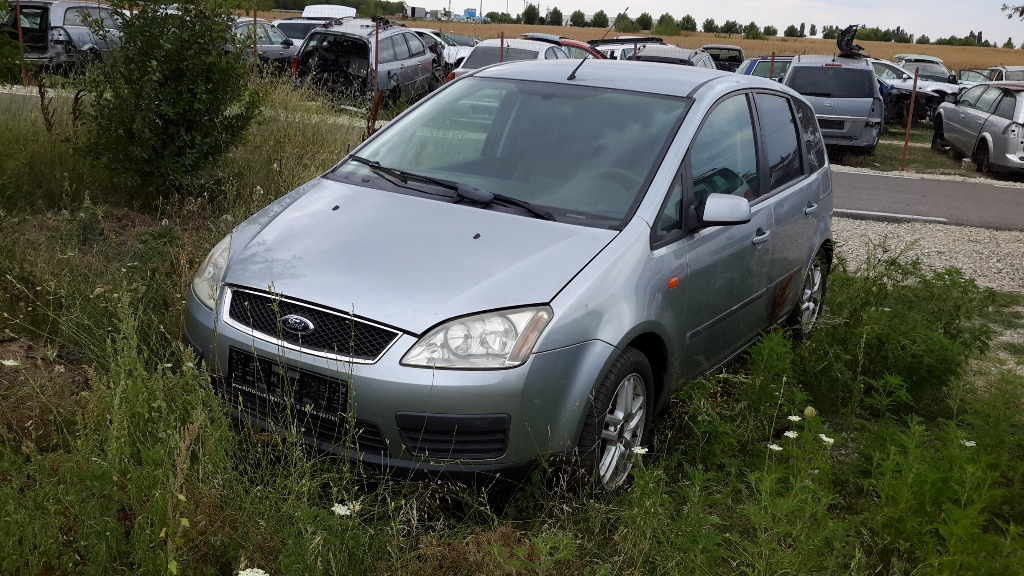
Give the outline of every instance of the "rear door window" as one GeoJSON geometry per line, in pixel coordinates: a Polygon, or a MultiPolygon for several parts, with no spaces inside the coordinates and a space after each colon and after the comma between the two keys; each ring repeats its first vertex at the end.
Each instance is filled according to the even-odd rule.
{"type": "Polygon", "coordinates": [[[792,99],[796,111],[801,135],[808,158],[808,172],[813,173],[824,167],[826,162],[826,153],[817,120],[812,108],[802,100],[792,99]]]}
{"type": "Polygon", "coordinates": [[[974,105],[979,110],[983,112],[991,112],[997,99],[1001,94],[1001,90],[990,86],[978,99],[974,105]]]}
{"type": "Polygon", "coordinates": [[[787,98],[770,94],[758,93],[754,95],[769,173],[769,189],[773,191],[802,176],[801,156],[798,140],[797,124],[787,98]]]}

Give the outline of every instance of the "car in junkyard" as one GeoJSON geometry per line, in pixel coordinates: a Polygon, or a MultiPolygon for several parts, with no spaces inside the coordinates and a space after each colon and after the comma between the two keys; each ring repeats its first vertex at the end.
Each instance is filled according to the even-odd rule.
{"type": "Polygon", "coordinates": [[[546,460],[610,490],[626,484],[635,455],[677,387],[727,362],[774,324],[790,325],[797,337],[809,337],[820,316],[833,254],[831,171],[813,112],[804,98],[777,82],[689,66],[560,58],[548,61],[515,61],[475,70],[409,108],[327,171],[256,213],[219,241],[197,271],[187,296],[185,339],[205,363],[224,405],[237,417],[265,430],[292,431],[314,447],[392,471],[519,475],[546,460]]]}
{"type": "Polygon", "coordinates": [[[446,34],[435,29],[425,28],[408,28],[421,38],[430,50],[435,46],[440,53],[441,59],[440,65],[443,69],[444,75],[460,65],[462,61],[469,53],[472,49],[472,47],[459,44],[453,39],[446,34]]]}
{"type": "Polygon", "coordinates": [[[620,35],[614,38],[606,39],[588,40],[588,44],[605,55],[607,59],[624,60],[632,59],[634,55],[641,47],[649,45],[665,45],[664,39],[660,37],[620,35]]]}
{"type": "Polygon", "coordinates": [[[284,69],[289,68],[298,48],[295,42],[270,22],[263,19],[248,17],[237,17],[231,30],[237,41],[226,45],[226,50],[233,51],[242,47],[246,56],[250,56],[253,45],[259,58],[260,65],[272,65],[284,69]]]}
{"type": "Polygon", "coordinates": [[[525,60],[564,59],[569,59],[568,53],[560,46],[559,42],[553,40],[501,39],[490,39],[482,41],[475,46],[459,67],[449,73],[448,80],[453,80],[474,70],[502,62],[525,60]]]}
{"type": "Polygon", "coordinates": [[[948,146],[956,155],[970,157],[979,172],[999,171],[1020,173],[1024,172],[1024,81],[983,82],[940,104],[935,114],[932,147],[942,151],[948,146]]]}
{"type": "Polygon", "coordinates": [[[377,91],[391,99],[410,101],[417,99],[436,87],[437,79],[434,74],[434,55],[414,32],[401,25],[384,20],[352,19],[336,24],[328,23],[310,32],[299,48],[292,62],[292,71],[300,83],[309,83],[339,96],[362,98],[377,91]]]}
{"type": "Polygon", "coordinates": [[[524,39],[538,40],[557,43],[567,53],[570,58],[577,59],[595,58],[598,59],[606,59],[605,54],[594,48],[588,43],[566,37],[552,34],[533,32],[520,34],[524,39]]]}
{"type": "Polygon", "coordinates": [[[658,62],[692,66],[711,69],[718,69],[711,56],[701,50],[686,49],[671,45],[660,45],[653,44],[640,47],[631,59],[637,61],[658,62]]]}
{"type": "Polygon", "coordinates": [[[873,153],[878,143],[883,125],[885,110],[876,75],[869,61],[863,58],[850,58],[826,55],[798,55],[793,60],[782,83],[797,91],[809,101],[816,115],[826,144],[845,150],[867,154],[873,153]]]}
{"type": "Polygon", "coordinates": [[[934,56],[918,54],[898,54],[893,57],[893,62],[911,73],[917,70],[920,77],[928,80],[953,84],[959,83],[957,76],[950,71],[945,65],[942,59],[934,56]]]}
{"type": "Polygon", "coordinates": [[[16,8],[12,1],[9,11],[0,11],[0,29],[4,29],[15,42],[19,40],[19,22],[16,14],[20,12],[20,33],[25,47],[24,58],[26,62],[54,70],[69,69],[92,62],[105,60],[110,52],[120,47],[121,43],[120,27],[126,15],[113,7],[96,2],[77,0],[22,0],[16,8]]]}
{"type": "Polygon", "coordinates": [[[306,5],[303,10],[301,16],[284,18],[274,20],[273,24],[290,38],[297,45],[301,44],[310,31],[327,23],[336,24],[356,17],[356,11],[352,8],[339,5],[306,5]]]}
{"type": "Polygon", "coordinates": [[[913,74],[891,62],[881,59],[867,58],[874,69],[880,85],[880,90],[885,106],[885,123],[906,121],[913,100],[913,119],[917,121],[930,121],[937,106],[950,93],[958,93],[959,85],[942,82],[930,81],[919,77],[915,85],[913,74]]]}
{"type": "Polygon", "coordinates": [[[741,63],[736,69],[736,73],[780,80],[784,77],[793,59],[793,56],[777,56],[765,56],[749,58],[741,63]]]}
{"type": "Polygon", "coordinates": [[[709,54],[714,61],[718,69],[732,72],[736,72],[739,66],[744,60],[744,52],[741,46],[723,44],[705,44],[700,49],[709,54]]]}
{"type": "Polygon", "coordinates": [[[1024,66],[1007,66],[999,65],[981,69],[968,69],[960,70],[959,78],[963,82],[979,82],[1002,81],[1024,81],[1024,66]]]}

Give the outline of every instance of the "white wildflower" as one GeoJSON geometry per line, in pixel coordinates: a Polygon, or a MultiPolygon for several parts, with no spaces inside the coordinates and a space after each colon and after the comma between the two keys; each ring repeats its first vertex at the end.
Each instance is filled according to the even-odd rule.
{"type": "Polygon", "coordinates": [[[249,568],[239,572],[237,576],[270,576],[267,572],[259,568],[249,568]]]}
{"type": "Polygon", "coordinates": [[[788,438],[793,439],[797,438],[799,434],[795,431],[790,430],[792,431],[787,431],[783,434],[788,438]]]}
{"type": "Polygon", "coordinates": [[[817,410],[810,406],[807,406],[804,411],[804,417],[809,419],[815,417],[817,414],[817,410]]]}
{"type": "Polygon", "coordinates": [[[20,366],[20,362],[16,360],[12,359],[4,359],[0,360],[0,364],[6,367],[15,367],[20,366]]]}
{"type": "Polygon", "coordinates": [[[346,504],[337,503],[332,508],[333,512],[342,517],[351,516],[359,512],[361,505],[357,502],[354,502],[346,504]]]}
{"type": "Polygon", "coordinates": [[[790,421],[794,422],[798,422],[802,420],[801,416],[795,415],[791,415],[787,417],[790,421]]]}
{"type": "Polygon", "coordinates": [[[648,453],[648,449],[646,447],[638,446],[631,449],[634,454],[640,455],[643,455],[648,453]]]}
{"type": "Polygon", "coordinates": [[[830,446],[834,443],[834,439],[829,437],[824,434],[819,434],[819,437],[826,446],[830,446]]]}
{"type": "Polygon", "coordinates": [[[966,447],[974,447],[976,446],[976,442],[972,440],[961,440],[961,444],[966,447]]]}
{"type": "Polygon", "coordinates": [[[772,443],[771,443],[767,445],[768,449],[772,450],[773,451],[782,451],[783,449],[782,447],[776,444],[772,443]]]}

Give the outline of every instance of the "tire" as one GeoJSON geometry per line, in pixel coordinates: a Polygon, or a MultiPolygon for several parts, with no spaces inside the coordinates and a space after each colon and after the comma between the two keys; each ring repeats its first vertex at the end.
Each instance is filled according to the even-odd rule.
{"type": "Polygon", "coordinates": [[[792,332],[794,340],[803,341],[811,337],[818,323],[823,307],[831,263],[827,253],[823,247],[819,247],[814,257],[809,263],[805,273],[797,304],[792,311],[786,322],[792,332]]]}
{"type": "Polygon", "coordinates": [[[653,398],[653,378],[651,366],[645,355],[635,348],[627,347],[614,362],[594,392],[578,445],[578,465],[583,481],[606,491],[613,491],[622,487],[630,477],[634,454],[633,449],[641,446],[648,426],[653,398]]]}
{"type": "Polygon", "coordinates": [[[934,129],[931,144],[931,148],[937,151],[944,152],[945,148],[944,135],[941,118],[936,118],[934,124],[934,129]]]}
{"type": "Polygon", "coordinates": [[[990,153],[987,144],[984,142],[979,142],[975,157],[976,171],[980,173],[988,173],[991,167],[990,158],[990,153]]]}

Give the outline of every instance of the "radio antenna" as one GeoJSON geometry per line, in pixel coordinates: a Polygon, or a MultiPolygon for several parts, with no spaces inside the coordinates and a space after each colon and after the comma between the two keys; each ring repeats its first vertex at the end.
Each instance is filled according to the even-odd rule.
{"type": "MultiPolygon", "coordinates": [[[[567,78],[568,81],[575,80],[577,71],[581,68],[583,64],[588,58],[583,58],[577,66],[573,70],[567,78]]],[[[607,35],[614,27],[614,22],[613,22],[599,40],[603,40],[607,35]]],[[[629,6],[622,12],[624,14],[628,12],[629,6]]]]}

